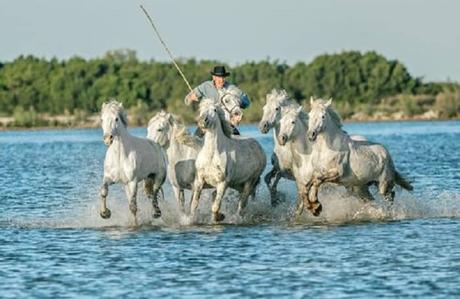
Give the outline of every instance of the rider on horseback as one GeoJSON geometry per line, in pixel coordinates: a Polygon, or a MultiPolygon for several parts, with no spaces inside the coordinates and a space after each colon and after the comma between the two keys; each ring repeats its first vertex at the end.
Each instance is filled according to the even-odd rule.
{"type": "MultiPolygon", "coordinates": [[[[249,96],[234,85],[226,82],[226,77],[230,75],[226,70],[224,66],[215,66],[211,72],[212,80],[206,81],[195,88],[185,97],[185,102],[188,106],[193,102],[197,102],[202,99],[207,98],[212,99],[217,102],[221,102],[226,93],[231,91],[236,93],[239,99],[240,104],[240,108],[244,109],[248,107],[250,103],[249,96]]],[[[239,131],[236,127],[240,122],[242,118],[242,114],[234,114],[230,113],[230,117],[229,121],[234,129],[234,135],[239,135],[239,131]]]]}

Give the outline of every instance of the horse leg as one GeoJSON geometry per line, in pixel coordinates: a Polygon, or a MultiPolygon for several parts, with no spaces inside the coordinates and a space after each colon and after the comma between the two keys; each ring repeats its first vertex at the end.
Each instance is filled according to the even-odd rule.
{"type": "Polygon", "coordinates": [[[387,180],[383,179],[379,181],[379,192],[383,197],[384,199],[390,203],[393,203],[395,195],[395,192],[393,191],[394,183],[387,180]]]}
{"type": "Polygon", "coordinates": [[[201,193],[203,188],[204,182],[202,179],[197,176],[195,180],[192,192],[192,198],[190,208],[190,212],[192,217],[194,218],[195,216],[196,210],[198,206],[201,193]]]}
{"type": "Polygon", "coordinates": [[[313,192],[313,196],[309,196],[309,206],[308,208],[314,216],[319,216],[322,210],[322,206],[318,199],[318,194],[320,186],[325,183],[330,182],[337,182],[340,177],[340,174],[338,170],[334,168],[334,169],[329,170],[325,175],[316,175],[312,181],[311,192],[313,192]]]}
{"type": "Polygon", "coordinates": [[[155,182],[152,178],[148,178],[144,180],[144,184],[145,192],[149,200],[151,201],[153,209],[153,218],[159,218],[161,215],[161,211],[158,206],[158,200],[157,200],[159,188],[155,186],[155,182]]]}
{"type": "Polygon", "coordinates": [[[181,187],[175,186],[173,184],[172,188],[175,195],[176,201],[177,199],[178,206],[182,213],[183,211],[184,213],[184,205],[185,201],[184,196],[183,189],[179,188],[181,187]]]}
{"type": "Polygon", "coordinates": [[[298,217],[303,213],[304,207],[304,196],[306,187],[302,186],[301,184],[297,184],[297,197],[296,208],[296,212],[295,210],[296,217],[298,217]]]}
{"type": "Polygon", "coordinates": [[[264,180],[266,184],[268,189],[271,190],[271,181],[274,175],[275,175],[277,171],[274,166],[264,177],[264,180]]]}
{"type": "Polygon", "coordinates": [[[225,193],[227,186],[225,182],[220,182],[216,187],[216,195],[214,201],[212,205],[213,221],[215,222],[219,222],[224,220],[225,216],[224,214],[220,213],[221,202],[225,193]]]}
{"type": "Polygon", "coordinates": [[[100,215],[103,219],[107,219],[111,217],[111,212],[107,207],[106,203],[106,199],[108,194],[108,186],[112,184],[112,182],[107,179],[104,178],[103,183],[100,190],[100,215]]]}
{"type": "Polygon", "coordinates": [[[180,189],[179,194],[179,202],[181,206],[182,210],[182,212],[186,213],[185,212],[185,200],[184,189],[180,189]]]}
{"type": "MultiPolygon", "coordinates": [[[[311,189],[315,187],[314,181],[313,180],[309,180],[305,186],[300,186],[299,191],[299,201],[301,202],[302,206],[302,208],[306,207],[311,210],[311,205],[310,196],[311,189]]],[[[303,208],[301,212],[299,215],[303,212],[303,208]]]]}
{"type": "Polygon", "coordinates": [[[154,213],[153,214],[153,218],[160,218],[162,213],[159,207],[158,201],[158,197],[161,197],[161,200],[164,201],[164,195],[163,191],[161,187],[163,183],[163,181],[158,180],[154,180],[153,188],[153,192],[152,205],[154,213]]]}
{"type": "Polygon", "coordinates": [[[357,186],[355,190],[353,187],[353,190],[358,196],[362,201],[367,202],[374,201],[375,199],[369,190],[369,186],[365,185],[361,185],[363,186],[357,186]]]}
{"type": "Polygon", "coordinates": [[[136,199],[137,193],[137,181],[135,180],[130,182],[125,185],[125,191],[128,198],[129,206],[130,211],[133,217],[134,222],[134,226],[138,226],[137,219],[137,197],[136,199]]]}
{"type": "Polygon", "coordinates": [[[240,194],[240,197],[238,207],[238,213],[242,218],[244,211],[245,207],[246,208],[249,196],[254,193],[255,189],[255,188],[254,184],[246,183],[244,186],[243,190],[240,194]]]}
{"type": "Polygon", "coordinates": [[[272,200],[271,202],[272,206],[277,206],[280,202],[280,201],[277,195],[277,186],[279,182],[282,177],[281,172],[277,172],[275,178],[275,179],[272,185],[272,191],[271,195],[272,200]]]}

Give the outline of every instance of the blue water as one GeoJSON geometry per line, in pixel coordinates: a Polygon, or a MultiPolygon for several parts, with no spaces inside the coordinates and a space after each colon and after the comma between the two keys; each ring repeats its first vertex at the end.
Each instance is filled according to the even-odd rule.
{"type": "MultiPolygon", "coordinates": [[[[275,209],[271,208],[265,186],[259,186],[256,200],[249,203],[247,215],[242,219],[233,215],[236,209],[236,196],[230,192],[223,205],[223,211],[228,215],[223,225],[211,225],[209,194],[204,194],[199,209],[199,225],[193,225],[179,213],[169,185],[165,186],[166,200],[160,203],[163,213],[162,220],[150,220],[151,208],[144,194],[139,194],[140,228],[131,228],[127,210],[127,202],[120,186],[113,186],[109,192],[108,204],[112,211],[112,219],[104,220],[98,216],[98,190],[102,178],[105,149],[100,130],[57,130],[18,132],[0,132],[0,298],[97,297],[143,298],[148,297],[223,297],[234,298],[255,296],[342,298],[395,297],[456,298],[460,297],[460,121],[424,122],[347,124],[345,128],[349,133],[360,134],[387,146],[399,170],[413,182],[415,189],[412,194],[398,189],[395,204],[391,207],[380,200],[367,205],[345,194],[341,188],[327,187],[320,195],[324,213],[318,218],[305,214],[301,219],[293,220],[292,215],[295,197],[295,188],[292,182],[281,181],[280,188],[285,203],[275,209]]],[[[269,157],[273,147],[272,134],[261,135],[254,126],[242,127],[242,134],[257,137],[269,157]]],[[[146,129],[131,129],[133,134],[145,137],[146,129]]]]}

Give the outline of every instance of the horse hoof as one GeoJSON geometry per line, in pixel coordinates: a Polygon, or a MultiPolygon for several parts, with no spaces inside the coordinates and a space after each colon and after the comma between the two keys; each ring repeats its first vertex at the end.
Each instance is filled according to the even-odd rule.
{"type": "Polygon", "coordinates": [[[314,216],[319,216],[322,210],[322,207],[321,203],[319,203],[314,207],[312,207],[311,211],[314,216]]]}
{"type": "Polygon", "coordinates": [[[214,213],[213,216],[213,220],[216,222],[220,222],[224,220],[225,219],[225,215],[221,213],[214,213]]]}
{"type": "Polygon", "coordinates": [[[156,210],[153,214],[153,218],[155,218],[156,219],[161,217],[161,212],[159,209],[157,212],[156,210]]]}
{"type": "Polygon", "coordinates": [[[108,209],[105,210],[100,212],[100,214],[101,218],[105,219],[109,219],[111,216],[111,211],[108,209]]]}
{"type": "Polygon", "coordinates": [[[296,210],[295,213],[295,217],[300,217],[302,215],[303,211],[303,209],[301,210],[296,210]]]}

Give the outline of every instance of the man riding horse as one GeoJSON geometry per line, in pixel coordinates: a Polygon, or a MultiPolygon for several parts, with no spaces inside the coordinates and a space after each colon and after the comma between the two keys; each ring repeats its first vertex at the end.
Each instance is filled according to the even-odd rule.
{"type": "MultiPolygon", "coordinates": [[[[240,108],[245,109],[250,105],[250,100],[246,93],[245,93],[233,84],[226,82],[226,78],[231,74],[225,70],[225,66],[215,66],[211,72],[212,80],[206,81],[194,88],[185,98],[185,103],[189,106],[192,102],[196,102],[206,98],[214,100],[216,102],[221,102],[223,97],[230,92],[234,93],[239,99],[239,104],[240,108]]],[[[228,111],[230,119],[229,120],[234,130],[234,135],[238,135],[240,134],[237,127],[242,118],[242,114],[236,113],[230,113],[233,111],[228,111]]]]}

